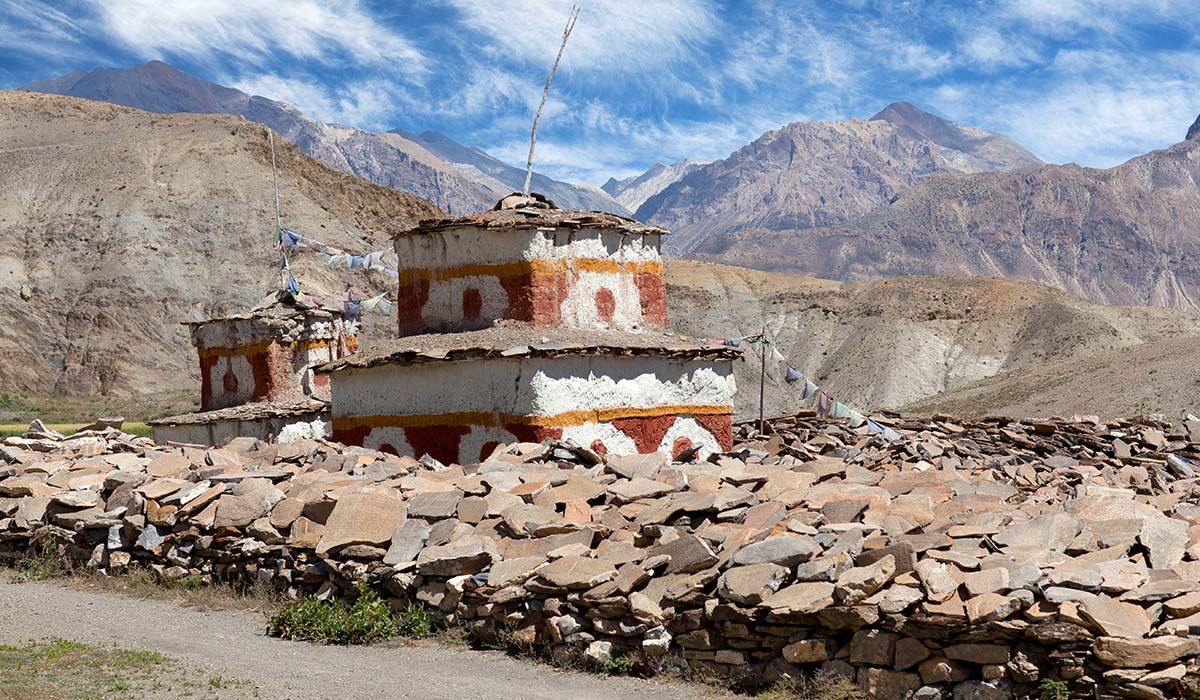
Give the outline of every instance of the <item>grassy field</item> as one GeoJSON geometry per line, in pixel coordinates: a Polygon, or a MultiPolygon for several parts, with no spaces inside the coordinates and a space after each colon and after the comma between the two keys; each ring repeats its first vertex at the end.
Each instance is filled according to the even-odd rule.
{"type": "Polygon", "coordinates": [[[130,397],[91,396],[87,397],[65,397],[35,396],[4,392],[0,388],[0,439],[25,434],[32,419],[41,419],[46,426],[66,435],[103,417],[119,416],[124,418],[123,430],[134,435],[150,436],[151,432],[145,421],[166,416],[197,411],[199,407],[198,398],[189,392],[180,392],[130,397]]]}
{"type": "MultiPolygon", "coordinates": [[[[7,423],[0,425],[0,439],[23,435],[28,431],[29,423],[7,423]]],[[[149,437],[151,433],[151,428],[143,422],[125,422],[122,427],[123,431],[130,434],[149,437]]],[[[70,435],[81,427],[91,423],[47,423],[46,426],[50,429],[66,435],[70,435]]]]}
{"type": "Polygon", "coordinates": [[[187,668],[177,661],[154,652],[88,645],[71,640],[53,639],[16,646],[0,646],[0,696],[8,700],[132,700],[136,698],[253,698],[259,695],[250,684],[187,668]]]}

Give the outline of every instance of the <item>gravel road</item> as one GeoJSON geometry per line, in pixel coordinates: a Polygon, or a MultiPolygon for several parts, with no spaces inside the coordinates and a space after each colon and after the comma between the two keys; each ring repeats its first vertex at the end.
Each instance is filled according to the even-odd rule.
{"type": "Polygon", "coordinates": [[[76,589],[51,583],[12,583],[0,580],[0,644],[21,644],[35,640],[56,637],[92,644],[117,644],[123,647],[156,651],[206,673],[241,680],[257,689],[244,697],[297,700],[360,698],[419,698],[423,700],[479,700],[487,698],[608,699],[653,698],[663,700],[726,697],[706,687],[682,683],[594,676],[511,658],[499,652],[484,652],[437,645],[373,647],[328,647],[264,637],[262,617],[257,612],[199,611],[169,603],[76,589]]]}

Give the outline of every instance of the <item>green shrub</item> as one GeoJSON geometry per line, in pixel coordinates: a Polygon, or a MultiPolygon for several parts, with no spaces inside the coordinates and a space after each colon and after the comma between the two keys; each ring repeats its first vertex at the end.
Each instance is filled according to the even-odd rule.
{"type": "Polygon", "coordinates": [[[365,584],[359,584],[357,598],[351,604],[338,600],[324,601],[311,597],[284,603],[277,612],[267,614],[268,632],[283,638],[341,645],[377,643],[391,639],[401,632],[400,624],[384,601],[365,584]]]}
{"type": "Polygon", "coordinates": [[[1069,700],[1070,696],[1070,689],[1068,684],[1064,681],[1059,680],[1043,679],[1039,687],[1041,700],[1069,700]]]}
{"type": "Polygon", "coordinates": [[[398,633],[406,638],[417,639],[429,637],[433,630],[433,621],[429,614],[424,607],[411,604],[398,616],[398,633]]]}
{"type": "Polygon", "coordinates": [[[626,676],[631,674],[635,666],[635,658],[629,654],[615,654],[605,658],[600,667],[600,673],[606,676],[626,676]]]}
{"type": "Polygon", "coordinates": [[[59,542],[54,536],[46,536],[31,542],[32,553],[17,563],[18,575],[19,580],[36,581],[42,581],[61,576],[69,573],[68,568],[59,552],[59,542]]]}

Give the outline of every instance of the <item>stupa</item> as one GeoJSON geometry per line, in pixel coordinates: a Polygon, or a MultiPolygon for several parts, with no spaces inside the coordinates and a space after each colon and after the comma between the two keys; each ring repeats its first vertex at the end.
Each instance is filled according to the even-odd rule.
{"type": "Polygon", "coordinates": [[[352,354],[357,349],[359,321],[344,318],[342,310],[326,308],[303,300],[286,291],[276,291],[246,313],[186,323],[199,358],[201,381],[201,412],[150,421],[155,441],[207,445],[218,445],[240,435],[275,441],[329,436],[329,377],[312,372],[314,366],[352,354]]]}
{"type": "Polygon", "coordinates": [[[539,196],[510,195],[485,214],[427,220],[393,237],[400,264],[396,310],[400,339],[317,367],[317,372],[330,378],[334,440],[414,456],[427,454],[445,463],[483,461],[498,444],[560,438],[608,455],[665,451],[679,457],[731,449],[734,382],[732,363],[741,353],[722,344],[698,342],[669,333],[660,242],[667,231],[612,214],[561,210],[539,196]]]}

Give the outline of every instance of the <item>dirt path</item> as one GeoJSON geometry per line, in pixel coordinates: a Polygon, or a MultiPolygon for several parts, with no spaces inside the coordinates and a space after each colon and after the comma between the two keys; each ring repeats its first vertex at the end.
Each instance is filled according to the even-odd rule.
{"type": "Polygon", "coordinates": [[[92,644],[108,644],[159,652],[208,673],[245,681],[256,690],[245,697],[298,700],[361,698],[479,699],[494,698],[600,699],[652,698],[656,699],[722,697],[705,687],[680,683],[610,678],[556,670],[548,666],[512,659],[498,652],[482,652],[437,645],[355,648],[325,647],[264,637],[262,617],[255,612],[202,612],[167,603],[75,589],[49,583],[0,583],[0,644],[21,644],[34,640],[56,637],[92,644]]]}

